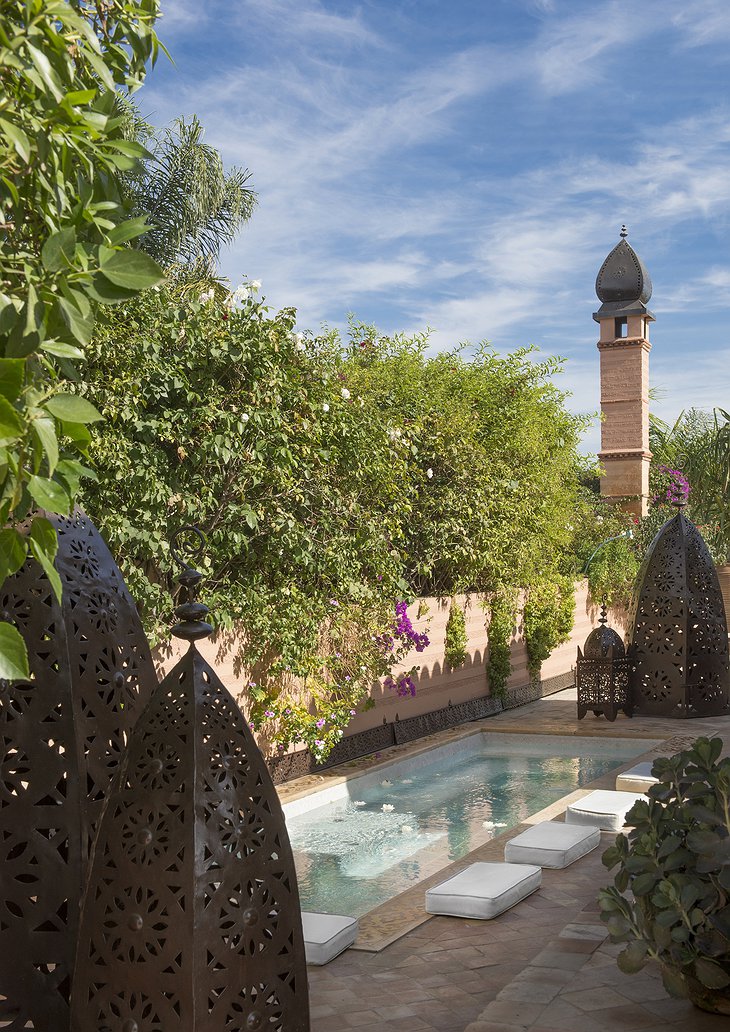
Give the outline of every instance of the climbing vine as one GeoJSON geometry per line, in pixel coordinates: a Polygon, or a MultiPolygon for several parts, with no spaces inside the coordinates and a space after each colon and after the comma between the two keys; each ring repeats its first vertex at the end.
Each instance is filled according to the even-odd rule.
{"type": "Polygon", "coordinates": [[[568,578],[556,575],[550,579],[545,579],[531,586],[527,592],[523,612],[524,637],[528,656],[528,666],[531,674],[534,678],[539,675],[541,665],[558,645],[568,640],[572,631],[575,601],[573,581],[568,578]]]}
{"type": "Polygon", "coordinates": [[[467,637],[464,610],[455,599],[451,599],[449,614],[445,631],[444,655],[447,666],[453,669],[462,665],[466,662],[468,641],[467,637]]]}
{"type": "Polygon", "coordinates": [[[514,631],[517,609],[518,592],[514,589],[505,588],[492,594],[484,604],[489,613],[488,632],[488,649],[487,676],[490,695],[495,698],[505,700],[507,683],[511,673],[511,641],[514,631]]]}

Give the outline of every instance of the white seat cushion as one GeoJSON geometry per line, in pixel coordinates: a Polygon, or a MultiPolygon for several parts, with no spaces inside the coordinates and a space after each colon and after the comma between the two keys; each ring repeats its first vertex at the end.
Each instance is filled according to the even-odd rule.
{"type": "Polygon", "coordinates": [[[354,943],[358,932],[358,920],[352,917],[306,912],[302,912],[302,917],[306,959],[307,963],[315,965],[325,965],[354,943]]]}
{"type": "Polygon", "coordinates": [[[653,765],[653,761],[646,761],[638,764],[628,770],[621,773],[616,777],[616,789],[619,791],[624,791],[636,793],[646,792],[649,787],[658,783],[658,779],[651,774],[651,770],[653,765]]]}
{"type": "Polygon", "coordinates": [[[598,790],[590,793],[585,797],[567,807],[565,818],[566,823],[591,826],[606,831],[620,831],[625,825],[626,814],[637,800],[645,799],[642,794],[604,790],[598,790]]]}
{"type": "Polygon", "coordinates": [[[600,845],[600,830],[596,828],[546,821],[531,827],[505,844],[505,860],[511,863],[521,863],[556,869],[564,868],[600,845]]]}
{"type": "Polygon", "coordinates": [[[427,890],[425,898],[425,908],[428,913],[476,919],[491,919],[502,913],[540,887],[542,870],[536,866],[517,864],[480,862],[471,865],[463,871],[439,885],[427,890]]]}

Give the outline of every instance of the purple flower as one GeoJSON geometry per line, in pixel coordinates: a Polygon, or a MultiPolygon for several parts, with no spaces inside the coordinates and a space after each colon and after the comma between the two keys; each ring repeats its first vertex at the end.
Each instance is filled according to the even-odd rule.
{"type": "Polygon", "coordinates": [[[334,599],[330,599],[329,601],[330,605],[334,606],[335,607],[339,606],[339,602],[338,601],[334,599]]]}
{"type": "Polygon", "coordinates": [[[316,721],[316,727],[321,729],[325,724],[325,720],[324,718],[320,718],[320,719],[316,721]]]}
{"type": "Polygon", "coordinates": [[[267,718],[272,718],[275,716],[274,712],[270,710],[266,710],[264,714],[267,718]]]}
{"type": "Polygon", "coordinates": [[[353,709],[352,709],[349,711],[351,716],[355,716],[356,715],[356,711],[353,709]]]}
{"type": "Polygon", "coordinates": [[[325,742],[323,740],[319,739],[315,739],[315,746],[321,748],[325,746],[325,742]]]}

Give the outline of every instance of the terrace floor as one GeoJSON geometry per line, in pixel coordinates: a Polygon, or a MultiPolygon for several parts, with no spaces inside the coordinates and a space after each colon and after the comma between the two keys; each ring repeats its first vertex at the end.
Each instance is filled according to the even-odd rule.
{"type": "MultiPolygon", "coordinates": [[[[629,977],[619,972],[614,958],[622,947],[609,944],[596,904],[597,890],[611,880],[601,861],[601,847],[563,871],[544,870],[541,890],[495,920],[485,922],[426,916],[423,906],[424,889],[477,860],[502,860],[504,841],[517,832],[513,829],[363,918],[357,946],[323,968],[309,967],[312,1032],[411,1032],[614,1032],[618,1030],[656,1032],[683,1027],[688,1032],[724,1032],[728,1018],[705,1014],[688,1003],[667,997],[657,970],[650,968],[629,977]]],[[[618,717],[615,723],[590,716],[577,721],[574,690],[568,690],[444,735],[472,733],[474,729],[524,734],[603,735],[657,739],[657,747],[644,757],[678,751],[699,735],[721,735],[730,754],[730,717],[684,721],[618,717]]],[[[518,830],[543,819],[559,819],[567,804],[593,788],[614,788],[614,772],[528,819],[518,830]]],[[[604,849],[614,838],[604,833],[604,849]]],[[[431,746],[444,736],[431,736],[431,746]]]]}

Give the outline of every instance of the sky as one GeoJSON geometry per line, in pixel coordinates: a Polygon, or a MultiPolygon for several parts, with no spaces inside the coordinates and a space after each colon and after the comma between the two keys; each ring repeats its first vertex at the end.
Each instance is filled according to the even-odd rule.
{"type": "MultiPolygon", "coordinates": [[[[221,271],[235,284],[257,278],[271,307],[296,306],[299,329],[317,332],[324,324],[346,330],[349,312],[384,333],[428,330],[433,351],[487,340],[502,354],[528,344],[567,360],[556,384],[572,394],[566,404],[576,412],[599,411],[595,276],[624,224],[653,281],[650,371],[655,414],[672,422],[684,407],[730,407],[730,4],[725,0],[254,0],[162,0],[163,16],[157,28],[175,63],[161,58],[137,97],[143,114],[156,126],[196,114],[227,165],[249,168],[259,201],[252,219],[221,259],[221,271]]],[[[584,440],[584,451],[600,449],[597,422],[584,440]]]]}

